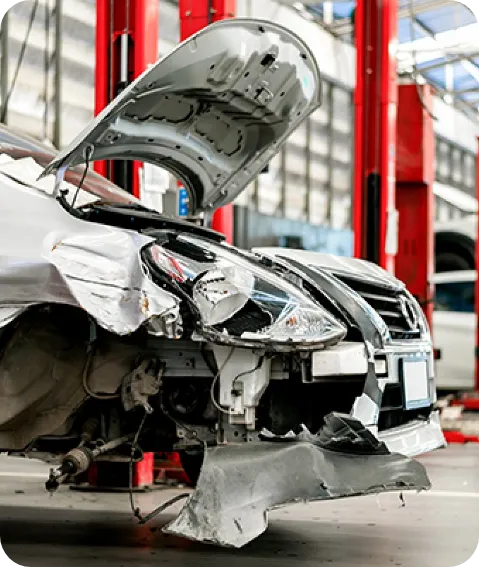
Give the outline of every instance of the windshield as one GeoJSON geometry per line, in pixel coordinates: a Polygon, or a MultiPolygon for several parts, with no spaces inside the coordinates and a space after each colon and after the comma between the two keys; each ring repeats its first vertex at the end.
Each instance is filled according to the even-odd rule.
{"type": "MultiPolygon", "coordinates": [[[[55,152],[50,152],[40,147],[38,151],[28,148],[23,148],[6,143],[0,142],[0,172],[28,185],[50,194],[53,193],[55,179],[54,175],[49,175],[40,181],[37,181],[38,177],[55,156],[55,152]]],[[[141,204],[139,200],[103,177],[93,171],[89,171],[86,176],[80,192],[75,201],[75,206],[79,207],[92,202],[99,202],[113,204],[132,204],[137,205],[141,204]]],[[[66,171],[61,189],[68,190],[67,199],[73,197],[84,173],[84,166],[77,166],[66,171]]]]}

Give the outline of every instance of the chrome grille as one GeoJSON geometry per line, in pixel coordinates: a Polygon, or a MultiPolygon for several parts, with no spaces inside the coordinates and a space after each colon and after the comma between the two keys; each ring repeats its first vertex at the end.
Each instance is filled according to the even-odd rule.
{"type": "Polygon", "coordinates": [[[407,297],[405,293],[401,290],[386,287],[340,274],[335,274],[337,278],[347,285],[360,295],[382,318],[388,327],[393,339],[404,340],[420,338],[420,330],[417,326],[411,325],[411,322],[406,318],[402,304],[407,297]]]}

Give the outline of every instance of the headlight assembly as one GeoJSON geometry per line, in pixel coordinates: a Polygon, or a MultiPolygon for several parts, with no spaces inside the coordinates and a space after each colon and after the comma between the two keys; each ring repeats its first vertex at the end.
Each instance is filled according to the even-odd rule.
{"type": "Polygon", "coordinates": [[[212,341],[241,346],[252,346],[273,345],[298,349],[339,342],[346,335],[346,328],[300,288],[267,269],[222,245],[190,236],[182,235],[161,245],[154,244],[149,250],[150,260],[187,293],[201,317],[201,334],[212,341]]]}

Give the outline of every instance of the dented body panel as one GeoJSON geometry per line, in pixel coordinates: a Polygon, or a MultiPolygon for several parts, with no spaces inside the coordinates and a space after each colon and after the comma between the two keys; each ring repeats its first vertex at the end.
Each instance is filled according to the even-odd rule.
{"type": "Polygon", "coordinates": [[[104,328],[120,335],[130,334],[152,317],[171,319],[171,324],[179,319],[177,298],[156,286],[147,275],[141,264],[140,250],[154,240],[150,237],[115,227],[84,222],[71,216],[51,197],[3,176],[0,169],[1,234],[0,253],[2,260],[2,276],[0,280],[0,326],[7,323],[30,305],[56,303],[74,306],[84,310],[104,328]]]}

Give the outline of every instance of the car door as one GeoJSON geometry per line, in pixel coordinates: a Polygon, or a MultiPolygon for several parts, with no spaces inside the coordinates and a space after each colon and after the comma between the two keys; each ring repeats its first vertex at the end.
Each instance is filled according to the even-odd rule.
{"type": "Polygon", "coordinates": [[[459,390],[471,390],[474,386],[475,356],[474,358],[476,320],[474,299],[475,295],[475,278],[473,274],[468,278],[461,277],[459,281],[450,281],[444,280],[436,282],[435,305],[433,320],[433,331],[435,348],[440,349],[440,358],[436,363],[437,387],[442,389],[459,390]]]}

